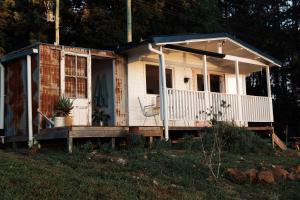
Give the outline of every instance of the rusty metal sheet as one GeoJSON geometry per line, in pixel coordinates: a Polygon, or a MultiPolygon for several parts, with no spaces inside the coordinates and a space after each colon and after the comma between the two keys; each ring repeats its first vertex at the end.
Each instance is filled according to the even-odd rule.
{"type": "MultiPolygon", "coordinates": [[[[59,97],[60,93],[60,61],[61,49],[53,45],[40,45],[40,70],[39,68],[40,74],[40,101],[40,108],[39,106],[40,111],[48,117],[52,117],[53,115],[55,105],[59,97]]],[[[40,117],[40,127],[45,129],[45,120],[40,117]]]]}
{"type": "Polygon", "coordinates": [[[16,136],[25,135],[28,129],[27,116],[27,107],[26,72],[26,61],[25,57],[20,59],[16,59],[4,64],[5,68],[5,89],[6,93],[5,102],[5,136],[16,136]]]}
{"type": "Polygon", "coordinates": [[[116,126],[127,126],[128,124],[128,98],[127,100],[128,94],[128,88],[126,64],[126,59],[123,57],[118,55],[117,57],[116,55],[115,66],[114,76],[115,78],[115,109],[116,117],[115,115],[116,126]]]}

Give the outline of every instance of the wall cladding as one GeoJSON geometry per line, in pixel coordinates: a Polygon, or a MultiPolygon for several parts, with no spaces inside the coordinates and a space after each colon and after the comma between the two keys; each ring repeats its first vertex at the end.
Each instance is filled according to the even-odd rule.
{"type": "MultiPolygon", "coordinates": [[[[5,68],[5,89],[6,93],[5,102],[5,136],[21,136],[28,135],[28,121],[27,92],[27,64],[26,57],[21,57],[23,58],[16,59],[4,64],[5,68]]],[[[32,81],[32,99],[33,121],[33,130],[36,134],[38,130],[38,115],[36,111],[38,107],[38,95],[39,75],[37,61],[38,58],[37,55],[32,55],[31,59],[32,81]]]]}
{"type": "MultiPolygon", "coordinates": [[[[39,51],[40,53],[40,111],[48,117],[52,117],[55,105],[59,97],[60,93],[60,66],[61,52],[61,48],[51,45],[40,45],[39,51]]],[[[41,128],[45,128],[45,120],[41,118],[40,123],[41,128]]]]}
{"type": "Polygon", "coordinates": [[[115,62],[115,72],[114,78],[115,76],[115,104],[116,122],[115,126],[128,126],[128,93],[127,70],[126,59],[122,56],[118,56],[117,54],[115,62]]]}

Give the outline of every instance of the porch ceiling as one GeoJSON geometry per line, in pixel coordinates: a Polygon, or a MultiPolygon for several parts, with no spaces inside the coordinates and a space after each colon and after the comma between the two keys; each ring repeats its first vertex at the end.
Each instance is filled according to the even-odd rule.
{"type": "MultiPolygon", "coordinates": [[[[249,50],[248,48],[235,42],[230,39],[226,38],[221,38],[217,40],[196,41],[188,42],[177,43],[176,45],[184,48],[188,48],[197,50],[211,52],[216,54],[219,50],[219,46],[221,45],[222,52],[220,53],[227,55],[235,56],[243,58],[251,59],[271,66],[280,66],[276,63],[271,61],[258,53],[254,51],[249,50]]],[[[262,68],[259,66],[254,66],[249,64],[243,63],[241,67],[245,66],[245,71],[249,71],[250,72],[259,70],[262,68]]],[[[232,61],[223,60],[219,60],[217,61],[213,61],[217,64],[219,64],[222,66],[232,65],[232,61]]]]}
{"type": "MultiPolygon", "coordinates": [[[[208,62],[209,62],[217,66],[228,69],[228,72],[233,72],[234,74],[235,69],[235,65],[234,61],[232,61],[221,59],[210,57],[207,58],[208,62]]],[[[241,74],[245,74],[247,75],[256,72],[261,71],[263,67],[262,66],[245,63],[241,63],[243,62],[239,63],[239,70],[241,74]]]]}
{"type": "Polygon", "coordinates": [[[208,34],[195,34],[179,35],[175,35],[155,36],[151,38],[152,44],[159,45],[174,44],[184,46],[191,48],[204,50],[214,52],[219,52],[219,46],[222,45],[223,53],[227,55],[232,55],[249,59],[254,59],[258,61],[263,62],[270,66],[276,66],[280,67],[282,63],[269,55],[250,45],[227,33],[210,33],[208,34]]]}

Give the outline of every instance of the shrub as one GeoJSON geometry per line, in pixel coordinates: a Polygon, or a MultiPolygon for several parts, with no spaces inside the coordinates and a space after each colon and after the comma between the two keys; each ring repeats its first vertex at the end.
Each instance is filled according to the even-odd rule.
{"type": "Polygon", "coordinates": [[[137,134],[129,134],[129,148],[135,148],[133,149],[140,148],[144,148],[145,146],[145,137],[143,135],[137,134]]]}
{"type": "Polygon", "coordinates": [[[272,148],[271,143],[259,136],[255,133],[246,129],[247,128],[237,127],[232,127],[230,132],[228,132],[227,139],[225,147],[225,151],[226,150],[239,153],[244,153],[242,154],[249,153],[268,153],[266,154],[273,152],[272,148]]]}
{"type": "Polygon", "coordinates": [[[171,148],[172,144],[171,146],[171,142],[169,139],[169,141],[158,139],[159,140],[155,140],[153,147],[155,149],[158,151],[166,150],[171,148]]]}
{"type": "Polygon", "coordinates": [[[237,127],[230,123],[218,122],[213,125],[213,127],[205,132],[202,139],[203,146],[208,149],[210,148],[213,143],[214,137],[213,131],[218,131],[219,137],[221,137],[224,142],[223,150],[228,151],[245,154],[246,153],[268,153],[272,152],[272,147],[270,143],[253,132],[248,130],[243,127],[237,127]]]}

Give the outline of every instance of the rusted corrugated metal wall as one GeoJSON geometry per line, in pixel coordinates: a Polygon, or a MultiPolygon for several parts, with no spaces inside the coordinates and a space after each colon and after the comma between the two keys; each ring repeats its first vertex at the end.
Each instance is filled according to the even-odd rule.
{"type": "MultiPolygon", "coordinates": [[[[60,93],[60,69],[61,51],[61,47],[56,46],[52,45],[40,45],[39,51],[40,53],[40,107],[40,111],[48,117],[52,117],[53,115],[55,105],[59,97],[60,93]]],[[[45,121],[42,117],[40,123],[40,128],[46,128],[45,121]]]]}
{"type": "Polygon", "coordinates": [[[116,55],[115,66],[115,70],[114,74],[115,80],[115,109],[116,117],[115,115],[116,122],[115,126],[128,126],[128,89],[127,70],[126,61],[125,57],[118,55],[116,55]]]}
{"type": "MultiPolygon", "coordinates": [[[[5,102],[5,136],[24,136],[28,135],[28,124],[27,89],[27,64],[26,57],[23,57],[4,63],[5,69],[5,89],[6,93],[5,102]]],[[[37,61],[38,57],[34,54],[31,59],[32,81],[31,80],[32,88],[32,98],[33,120],[33,130],[37,132],[38,117],[36,111],[38,107],[38,91],[39,75],[37,61]]]]}

